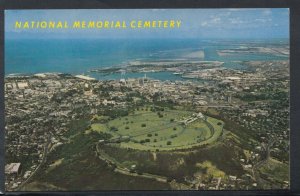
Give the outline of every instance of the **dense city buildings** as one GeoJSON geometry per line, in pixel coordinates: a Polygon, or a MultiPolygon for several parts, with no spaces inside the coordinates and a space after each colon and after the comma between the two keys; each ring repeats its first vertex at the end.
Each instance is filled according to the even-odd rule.
{"type": "MultiPolygon", "coordinates": [[[[242,63],[249,68],[245,70],[224,68],[220,62],[195,62],[191,64],[177,63],[171,66],[163,64],[154,67],[158,72],[167,70],[188,79],[172,81],[168,80],[158,80],[147,76],[148,71],[144,64],[135,62],[127,68],[126,73],[134,70],[145,74],[141,78],[127,78],[117,70],[122,75],[122,79],[106,80],[96,80],[88,76],[53,73],[43,73],[32,75],[10,75],[5,78],[6,152],[6,190],[24,190],[38,182],[52,190],[63,190],[63,184],[54,184],[52,173],[57,173],[61,164],[68,164],[71,160],[85,163],[80,158],[84,153],[89,154],[89,158],[109,166],[110,175],[119,175],[142,179],[161,183],[162,189],[178,189],[221,190],[226,189],[289,188],[289,182],[289,99],[289,61],[284,60],[276,61],[247,61],[242,63]],[[208,135],[196,135],[181,148],[176,143],[176,138],[189,138],[180,134],[204,125],[208,127],[204,129],[208,135]],[[160,130],[149,122],[143,122],[136,126],[138,119],[135,115],[153,119],[164,128],[160,130]],[[88,145],[80,150],[68,148],[80,140],[88,145]],[[229,155],[229,162],[213,157],[209,153],[229,155]],[[159,135],[164,132],[172,131],[176,134],[159,135]],[[145,130],[142,135],[136,134],[140,129],[145,130]],[[169,166],[163,165],[162,160],[169,162],[169,166]],[[147,158],[139,162],[139,156],[147,158]],[[159,164],[165,171],[158,169],[159,164]],[[201,158],[195,158],[198,153],[201,158]]],[[[222,51],[223,55],[231,51],[222,51]]]]}

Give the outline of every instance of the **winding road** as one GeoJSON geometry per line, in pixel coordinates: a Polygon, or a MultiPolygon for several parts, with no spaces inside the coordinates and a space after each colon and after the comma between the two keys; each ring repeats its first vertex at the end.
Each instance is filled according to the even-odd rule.
{"type": "Polygon", "coordinates": [[[103,151],[99,149],[99,144],[96,144],[96,152],[99,158],[104,161],[111,165],[115,165],[117,167],[113,170],[116,172],[121,173],[127,175],[134,176],[145,177],[143,178],[153,179],[162,182],[167,182],[167,177],[156,175],[148,173],[144,173],[138,174],[136,172],[132,172],[128,169],[125,167],[124,167],[119,163],[104,152],[103,151]]]}

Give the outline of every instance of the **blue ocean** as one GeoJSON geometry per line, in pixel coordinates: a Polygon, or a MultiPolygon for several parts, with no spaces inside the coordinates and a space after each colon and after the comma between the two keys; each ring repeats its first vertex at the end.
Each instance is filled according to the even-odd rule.
{"type": "MultiPolygon", "coordinates": [[[[96,73],[90,73],[89,70],[100,68],[119,66],[123,66],[132,61],[165,61],[169,60],[180,59],[186,54],[196,51],[204,50],[204,58],[191,57],[192,60],[223,61],[225,67],[236,69],[243,69],[243,65],[240,65],[234,61],[269,60],[283,60],[288,59],[288,57],[265,54],[250,54],[223,56],[217,55],[217,50],[236,48],[245,45],[249,46],[288,45],[288,40],[255,40],[210,40],[188,39],[93,39],[85,39],[9,39],[5,40],[5,74],[30,74],[46,72],[54,72],[76,74],[86,74],[99,79],[117,79],[121,76],[115,74],[102,76],[96,73]]],[[[149,73],[149,76],[158,79],[169,79],[171,80],[180,79],[180,76],[176,76],[168,72],[160,72],[156,73],[149,73]]],[[[142,73],[132,73],[129,77],[141,77],[142,73]]]]}

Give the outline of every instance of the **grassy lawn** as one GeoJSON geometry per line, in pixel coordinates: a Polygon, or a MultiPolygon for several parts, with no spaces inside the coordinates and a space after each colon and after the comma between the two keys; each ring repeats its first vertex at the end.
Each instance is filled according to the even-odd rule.
{"type": "Polygon", "coordinates": [[[275,159],[271,158],[270,158],[266,164],[262,166],[259,170],[262,175],[264,176],[268,176],[270,180],[279,182],[288,181],[289,181],[289,166],[275,159]]]}
{"type": "Polygon", "coordinates": [[[108,132],[107,126],[104,124],[96,123],[91,125],[91,129],[86,130],[86,133],[89,133],[93,130],[99,132],[108,132]]]}
{"type": "Polygon", "coordinates": [[[206,171],[204,176],[202,176],[208,178],[210,176],[216,177],[220,177],[224,178],[225,177],[225,173],[224,172],[220,170],[214,165],[209,161],[205,161],[202,163],[198,163],[197,162],[196,167],[202,168],[200,169],[205,169],[206,171]]]}
{"type": "Polygon", "coordinates": [[[221,134],[222,134],[223,122],[214,118],[208,117],[206,123],[203,119],[198,119],[185,126],[181,121],[193,115],[192,111],[163,109],[163,111],[151,111],[145,107],[135,111],[127,116],[114,119],[102,124],[100,123],[96,123],[92,124],[90,129],[86,132],[94,131],[99,132],[104,132],[112,134],[114,139],[126,136],[130,141],[122,141],[120,146],[126,148],[130,148],[142,150],[150,150],[155,151],[156,149],[163,150],[172,150],[192,147],[211,143],[216,141],[221,134]]]}
{"type": "Polygon", "coordinates": [[[221,136],[224,124],[225,123],[217,119],[210,117],[208,117],[207,120],[208,123],[211,124],[214,130],[214,132],[212,136],[213,137],[211,137],[207,140],[204,142],[207,144],[214,142],[221,136]]]}

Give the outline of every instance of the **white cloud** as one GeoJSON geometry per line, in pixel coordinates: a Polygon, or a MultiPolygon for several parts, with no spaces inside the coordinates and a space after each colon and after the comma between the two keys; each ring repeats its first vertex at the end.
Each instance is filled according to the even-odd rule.
{"type": "Polygon", "coordinates": [[[212,20],[213,23],[218,23],[222,20],[218,17],[214,18],[212,20]]]}
{"type": "Polygon", "coordinates": [[[242,9],[234,8],[231,8],[226,10],[230,11],[240,11],[242,9]]]}
{"type": "Polygon", "coordinates": [[[257,18],[259,19],[255,19],[255,21],[263,23],[270,22],[273,20],[270,18],[257,18]]]}
{"type": "Polygon", "coordinates": [[[263,9],[262,15],[267,16],[271,15],[272,13],[271,9],[265,9],[264,11],[263,9]]]}
{"type": "Polygon", "coordinates": [[[233,24],[242,24],[247,22],[245,21],[244,21],[239,18],[229,18],[230,23],[233,24]]]}
{"type": "Polygon", "coordinates": [[[201,26],[207,26],[208,23],[205,21],[201,23],[201,26]]]}
{"type": "Polygon", "coordinates": [[[167,9],[152,9],[152,11],[165,11],[167,9]]]}
{"type": "Polygon", "coordinates": [[[226,12],[223,14],[221,15],[227,17],[231,15],[231,12],[226,12]]]}

